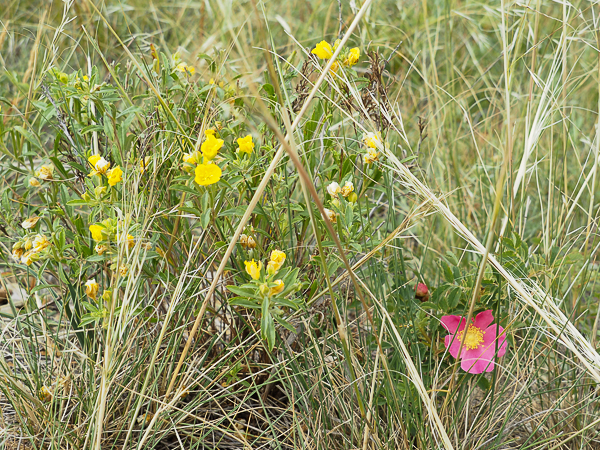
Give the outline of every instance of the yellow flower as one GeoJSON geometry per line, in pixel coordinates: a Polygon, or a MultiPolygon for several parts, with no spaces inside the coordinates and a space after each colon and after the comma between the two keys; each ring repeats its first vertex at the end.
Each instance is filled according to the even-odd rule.
{"type": "Polygon", "coordinates": [[[123,265],[119,267],[119,274],[124,277],[126,276],[128,271],[128,267],[124,265],[123,265]]]}
{"type": "Polygon", "coordinates": [[[324,40],[322,41],[316,45],[315,49],[314,49],[310,52],[314,54],[320,59],[329,59],[331,58],[333,54],[333,50],[330,44],[324,40]]]}
{"type": "Polygon", "coordinates": [[[110,167],[110,163],[104,158],[97,154],[89,157],[88,160],[92,166],[94,170],[90,175],[105,174],[110,167]]]}
{"type": "Polygon", "coordinates": [[[219,181],[221,177],[222,173],[221,169],[215,164],[199,164],[195,170],[195,182],[201,186],[205,186],[213,184],[219,181]]]}
{"type": "Polygon", "coordinates": [[[47,166],[43,165],[35,173],[36,177],[40,178],[45,181],[54,179],[53,178],[53,170],[54,170],[53,166],[47,166]]]}
{"type": "Polygon", "coordinates": [[[85,284],[85,292],[87,296],[94,300],[96,300],[99,289],[99,284],[93,279],[89,279],[85,284]]]}
{"type": "Polygon", "coordinates": [[[29,185],[32,187],[37,187],[41,186],[41,183],[34,177],[33,177],[29,179],[29,185]]]}
{"type": "Polygon", "coordinates": [[[278,250],[272,250],[271,257],[267,267],[269,274],[272,274],[276,272],[281,268],[284,263],[287,255],[283,252],[278,250]]]}
{"type": "Polygon", "coordinates": [[[102,232],[104,228],[103,226],[97,224],[89,225],[89,229],[92,235],[92,238],[96,241],[102,241],[103,237],[102,232]]]}
{"type": "Polygon", "coordinates": [[[198,163],[200,160],[200,152],[196,151],[191,152],[193,153],[187,153],[183,155],[183,161],[186,163],[194,165],[198,163]]]}
{"type": "Polygon", "coordinates": [[[30,229],[34,227],[39,220],[40,218],[36,216],[34,217],[29,218],[22,222],[21,226],[25,229],[30,229]]]}
{"type": "Polygon", "coordinates": [[[46,236],[39,234],[37,234],[34,239],[33,242],[33,251],[35,252],[39,252],[41,251],[50,245],[50,243],[46,237],[46,236]]]}
{"type": "Polygon", "coordinates": [[[285,287],[284,282],[280,279],[276,280],[274,282],[277,286],[270,288],[269,293],[270,297],[271,296],[278,294],[283,291],[285,287]]]}
{"type": "Polygon", "coordinates": [[[338,183],[334,181],[327,186],[327,191],[332,197],[336,197],[341,191],[341,189],[338,183]]]}
{"type": "Polygon", "coordinates": [[[52,400],[53,396],[53,395],[49,388],[45,386],[42,386],[38,395],[40,399],[41,400],[46,403],[48,403],[52,400]]]}
{"type": "Polygon", "coordinates": [[[204,131],[204,132],[206,136],[212,135],[214,136],[216,132],[216,131],[212,129],[208,129],[204,131]]]}
{"type": "Polygon", "coordinates": [[[366,146],[370,148],[375,149],[381,146],[381,140],[378,134],[379,133],[368,132],[363,135],[363,141],[366,146]]]}
{"type": "Polygon", "coordinates": [[[212,134],[207,134],[207,138],[201,146],[202,155],[209,161],[213,159],[217,154],[219,150],[224,144],[224,140],[218,139],[212,134]]]}
{"type": "Polygon", "coordinates": [[[152,159],[152,157],[150,156],[146,156],[146,157],[140,160],[140,173],[143,174],[145,173],[146,169],[149,165],[152,159]]]}
{"type": "Polygon", "coordinates": [[[21,258],[21,263],[30,266],[34,261],[38,259],[38,256],[36,255],[34,250],[30,250],[23,254],[21,258]]]}
{"type": "Polygon", "coordinates": [[[346,181],[346,182],[342,188],[341,189],[341,193],[343,197],[348,197],[348,195],[354,191],[354,186],[352,182],[350,181],[346,181]]]}
{"type": "Polygon", "coordinates": [[[324,208],[324,209],[326,216],[332,223],[336,223],[337,221],[337,216],[335,212],[326,208],[324,208]]]}
{"type": "Polygon", "coordinates": [[[21,246],[17,247],[16,246],[21,243],[16,243],[13,247],[12,254],[13,258],[17,261],[20,259],[24,252],[24,250],[21,246]]]}
{"type": "Polygon", "coordinates": [[[107,251],[107,247],[106,245],[98,244],[95,247],[95,251],[99,254],[97,255],[101,255],[107,251]]]}
{"type": "Polygon", "coordinates": [[[338,61],[336,61],[332,64],[331,68],[331,72],[333,72],[333,74],[337,74],[337,73],[339,69],[339,65],[338,61]]]}
{"type": "MultiPolygon", "coordinates": [[[[125,242],[127,243],[128,249],[130,249],[134,247],[135,243],[133,235],[127,234],[125,238],[125,242]]],[[[117,240],[118,242],[122,240],[122,235],[120,234],[117,235],[117,240]]]]}
{"type": "Polygon", "coordinates": [[[360,57],[360,52],[359,48],[356,47],[351,49],[350,50],[344,62],[345,66],[351,66],[355,65],[358,61],[360,57]]]}
{"type": "Polygon", "coordinates": [[[107,172],[108,182],[109,186],[114,186],[118,183],[122,181],[122,176],[123,172],[120,167],[121,166],[114,166],[116,167],[112,169],[107,172]]]}
{"type": "Polygon", "coordinates": [[[192,66],[190,66],[184,62],[182,62],[176,66],[176,70],[183,73],[188,73],[189,75],[193,75],[195,72],[195,68],[192,66]]]}
{"type": "Polygon", "coordinates": [[[253,258],[252,261],[245,261],[244,263],[246,268],[246,272],[255,280],[259,279],[260,277],[260,272],[262,268],[262,262],[255,262],[253,258]]]}
{"type": "Polygon", "coordinates": [[[254,148],[254,144],[252,140],[252,136],[250,135],[245,136],[247,137],[242,138],[238,138],[237,141],[239,147],[238,150],[240,152],[249,154],[249,155],[253,152],[254,148]]]}
{"type": "Polygon", "coordinates": [[[372,148],[367,148],[367,152],[364,156],[364,160],[365,164],[371,164],[379,159],[379,154],[376,150],[372,148]]]}

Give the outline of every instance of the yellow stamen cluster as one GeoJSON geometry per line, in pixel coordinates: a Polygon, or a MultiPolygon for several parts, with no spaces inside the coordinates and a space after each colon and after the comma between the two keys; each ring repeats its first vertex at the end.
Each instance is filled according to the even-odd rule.
{"type": "Polygon", "coordinates": [[[477,349],[484,341],[483,335],[486,333],[484,331],[472,324],[470,324],[465,335],[464,330],[459,332],[457,335],[458,340],[464,343],[464,347],[470,350],[477,349]]]}

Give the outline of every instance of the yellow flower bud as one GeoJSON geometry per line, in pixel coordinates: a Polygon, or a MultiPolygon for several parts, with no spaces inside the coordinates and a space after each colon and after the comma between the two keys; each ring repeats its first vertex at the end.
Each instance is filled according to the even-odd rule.
{"type": "Polygon", "coordinates": [[[96,198],[100,198],[105,194],[107,190],[106,186],[97,186],[94,190],[95,196],[96,198]]]}
{"type": "Polygon", "coordinates": [[[146,157],[140,160],[140,173],[143,174],[145,173],[146,169],[149,165],[152,159],[152,157],[150,156],[146,156],[146,157]]]}
{"type": "Polygon", "coordinates": [[[284,263],[286,258],[286,254],[284,252],[277,250],[273,250],[271,254],[270,260],[275,268],[275,271],[278,271],[284,263]]]}
{"type": "Polygon", "coordinates": [[[270,289],[269,294],[272,296],[280,293],[284,290],[285,286],[283,281],[280,279],[276,280],[273,282],[277,285],[276,286],[270,289]]]}
{"type": "Polygon", "coordinates": [[[29,218],[22,222],[21,225],[24,229],[30,229],[34,227],[36,225],[40,218],[36,216],[29,218]]]}
{"type": "Polygon", "coordinates": [[[325,214],[326,214],[326,218],[333,223],[336,223],[337,221],[337,216],[335,212],[326,208],[324,208],[325,214]]]}
{"type": "Polygon", "coordinates": [[[357,193],[353,192],[348,195],[347,200],[352,203],[356,203],[358,199],[357,193]]]}
{"type": "Polygon", "coordinates": [[[87,296],[94,300],[96,300],[99,289],[99,284],[93,279],[89,279],[85,284],[85,292],[87,296]]]}
{"type": "Polygon", "coordinates": [[[49,388],[45,386],[42,386],[38,395],[38,396],[42,402],[48,403],[52,401],[53,395],[49,388]]]}
{"type": "Polygon", "coordinates": [[[41,184],[37,178],[33,177],[29,179],[29,185],[32,187],[37,187],[41,186],[41,184]]]}

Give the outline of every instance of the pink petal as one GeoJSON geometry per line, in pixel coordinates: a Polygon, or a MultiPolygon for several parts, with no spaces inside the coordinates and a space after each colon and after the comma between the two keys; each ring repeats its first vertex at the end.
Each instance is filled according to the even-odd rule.
{"type": "Polygon", "coordinates": [[[498,352],[496,356],[501,357],[505,355],[507,348],[508,343],[506,341],[506,333],[504,333],[504,328],[495,324],[485,329],[484,340],[484,345],[487,351],[495,352],[496,346],[498,347],[498,352]],[[497,330],[499,334],[497,339],[497,330]],[[496,344],[496,340],[499,342],[496,344]]]}
{"type": "Polygon", "coordinates": [[[461,356],[461,368],[467,372],[473,374],[479,374],[492,371],[494,367],[493,348],[490,356],[485,350],[481,348],[471,350],[464,347],[461,356]]]}
{"type": "MultiPolygon", "coordinates": [[[[456,336],[454,335],[447,335],[445,338],[445,344],[446,348],[448,348],[450,354],[455,358],[457,358],[459,350],[461,343],[459,339],[454,337],[456,336]]],[[[463,352],[464,354],[464,350],[463,348],[463,352]]]]}
{"type": "Polygon", "coordinates": [[[494,362],[496,357],[502,357],[506,352],[507,347],[506,336],[503,328],[496,325],[492,325],[485,330],[484,338],[484,342],[479,348],[471,350],[467,349],[463,349],[461,356],[461,365],[462,369],[471,374],[479,374],[485,372],[491,372],[494,368],[494,362]],[[498,327],[500,336],[496,339],[496,333],[498,327]],[[498,353],[496,354],[496,344],[498,348],[498,353]],[[496,340],[498,341],[497,345],[496,340]]]}
{"type": "Polygon", "coordinates": [[[477,315],[474,320],[474,325],[482,330],[484,330],[492,323],[494,319],[491,310],[487,310],[477,314],[477,315]]]}
{"type": "Polygon", "coordinates": [[[454,315],[441,316],[441,322],[445,329],[450,332],[454,334],[458,331],[462,331],[465,327],[465,318],[460,316],[454,315]]]}

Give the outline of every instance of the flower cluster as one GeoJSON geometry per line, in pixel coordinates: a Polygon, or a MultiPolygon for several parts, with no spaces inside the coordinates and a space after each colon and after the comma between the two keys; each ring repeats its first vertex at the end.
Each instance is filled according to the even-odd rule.
{"type": "MultiPolygon", "coordinates": [[[[332,47],[327,41],[322,41],[318,43],[311,53],[316,55],[320,59],[330,59],[333,55],[334,51],[337,49],[341,42],[341,40],[337,39],[332,47]]],[[[354,66],[358,61],[360,57],[360,49],[356,47],[340,53],[340,59],[342,62],[343,66],[350,67],[354,66]]],[[[333,71],[337,70],[337,66],[336,64],[333,71]]]]}
{"type": "Polygon", "coordinates": [[[122,169],[118,165],[111,169],[110,168],[111,164],[103,157],[97,154],[94,154],[88,158],[88,162],[91,164],[92,169],[89,175],[90,177],[97,176],[99,177],[106,176],[108,183],[111,187],[122,181],[122,177],[123,173],[122,169]]]}
{"type": "MultiPolygon", "coordinates": [[[[51,245],[46,236],[40,233],[36,234],[28,235],[15,243],[12,248],[12,255],[15,260],[19,261],[23,264],[29,266],[34,262],[39,260],[48,254],[47,253],[46,249],[51,245]]],[[[25,221],[22,226],[26,229],[25,225],[25,221]]]]}
{"type": "Polygon", "coordinates": [[[337,182],[331,182],[327,187],[327,191],[333,198],[337,198],[340,194],[351,202],[356,202],[356,195],[354,192],[354,186],[351,180],[347,180],[342,188],[337,182]]]}
{"type": "Polygon", "coordinates": [[[381,138],[379,133],[368,132],[363,135],[363,144],[367,147],[366,152],[364,156],[364,160],[365,164],[369,165],[379,160],[379,153],[378,149],[382,148],[383,146],[381,138]]]}
{"type": "Polygon", "coordinates": [[[135,245],[135,238],[130,234],[121,231],[124,226],[120,223],[113,219],[108,219],[102,222],[92,224],[88,227],[93,240],[97,242],[95,250],[100,256],[111,249],[110,245],[112,241],[118,245],[123,244],[127,249],[131,250],[135,245]]]}
{"type": "Polygon", "coordinates": [[[49,181],[53,180],[53,175],[54,167],[50,165],[43,165],[35,171],[35,177],[29,178],[29,185],[32,187],[37,187],[42,186],[38,178],[44,181],[49,181]]]}
{"type": "MultiPolygon", "coordinates": [[[[283,265],[286,259],[286,254],[279,250],[272,250],[266,269],[267,277],[267,283],[261,285],[261,293],[272,296],[282,292],[285,287],[283,280],[277,279],[272,281],[268,280],[275,275],[276,275],[283,265]]],[[[244,261],[246,272],[250,275],[253,280],[260,280],[263,265],[261,261],[256,262],[253,258],[251,261],[244,261]]]]}
{"type": "Polygon", "coordinates": [[[200,151],[196,150],[192,152],[183,155],[183,162],[194,168],[195,181],[198,185],[205,186],[216,183],[220,180],[222,173],[221,168],[212,161],[214,160],[225,141],[216,137],[216,130],[209,129],[205,131],[206,140],[201,145],[200,151]]]}
{"type": "Polygon", "coordinates": [[[337,223],[337,217],[338,213],[336,211],[343,211],[346,206],[353,207],[350,204],[356,203],[358,199],[358,195],[354,191],[354,183],[350,180],[346,180],[342,186],[337,182],[333,181],[326,187],[327,193],[331,196],[330,205],[335,209],[324,208],[325,216],[331,223],[337,223]],[[340,201],[340,196],[347,201],[344,207],[340,201]]]}

